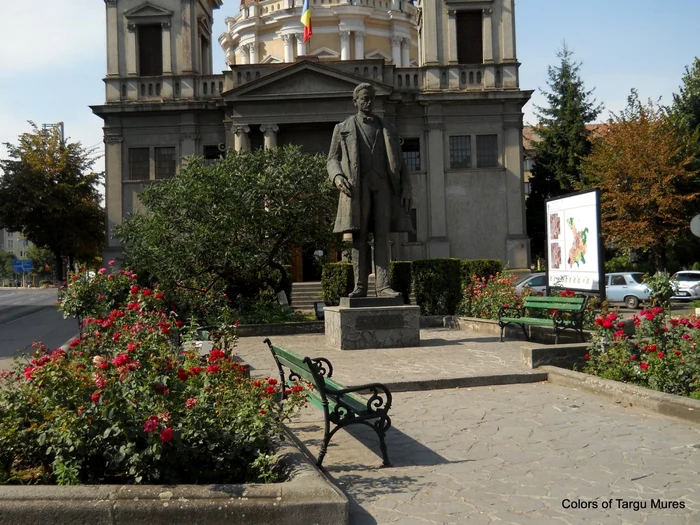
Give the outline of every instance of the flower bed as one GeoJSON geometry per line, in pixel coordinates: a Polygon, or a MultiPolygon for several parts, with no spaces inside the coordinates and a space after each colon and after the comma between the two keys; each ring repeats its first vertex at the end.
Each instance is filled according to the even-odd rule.
{"type": "Polygon", "coordinates": [[[592,342],[586,355],[585,372],[604,378],[640,385],[657,391],[700,399],[700,350],[697,345],[700,340],[700,320],[694,316],[687,318],[674,318],[666,315],[663,308],[656,306],[642,311],[632,318],[637,331],[632,338],[624,331],[624,324],[615,312],[596,317],[592,342]]]}
{"type": "MultiPolygon", "coordinates": [[[[194,350],[182,351],[177,344],[182,323],[165,312],[165,298],[161,292],[132,285],[120,300],[120,290],[93,303],[98,315],[84,317],[81,336],[70,343],[69,350],[51,350],[39,344],[30,363],[17,362],[13,370],[3,372],[0,402],[0,483],[93,484],[116,483],[227,483],[276,481],[278,474],[273,460],[275,438],[282,433],[282,421],[304,403],[302,387],[296,388],[283,403],[279,403],[280,386],[275,379],[253,380],[245,378],[245,367],[235,362],[229,353],[214,348],[204,362],[194,350]]],[[[76,299],[75,308],[82,308],[76,299]]]]}

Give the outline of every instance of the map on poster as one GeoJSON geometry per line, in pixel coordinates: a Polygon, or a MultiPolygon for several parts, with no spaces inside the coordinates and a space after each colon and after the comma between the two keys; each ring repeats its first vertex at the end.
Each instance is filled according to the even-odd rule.
{"type": "Polygon", "coordinates": [[[576,290],[597,291],[601,281],[599,259],[598,231],[599,217],[598,192],[596,190],[547,201],[547,237],[548,283],[550,287],[563,287],[576,290]]]}

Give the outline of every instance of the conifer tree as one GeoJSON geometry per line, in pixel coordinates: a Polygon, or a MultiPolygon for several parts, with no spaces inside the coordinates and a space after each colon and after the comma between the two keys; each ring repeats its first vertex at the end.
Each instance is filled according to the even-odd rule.
{"type": "Polygon", "coordinates": [[[602,111],[602,105],[596,104],[592,90],[586,90],[580,75],[580,63],[573,60],[573,52],[564,43],[557,55],[560,61],[558,66],[549,66],[548,71],[550,92],[545,92],[547,107],[536,106],[538,123],[535,129],[536,135],[534,146],[536,154],[530,182],[531,192],[526,202],[527,228],[533,255],[543,255],[546,231],[545,220],[545,200],[581,189],[584,185],[581,167],[582,160],[589,154],[591,148],[590,133],[586,125],[594,121],[602,111]]]}

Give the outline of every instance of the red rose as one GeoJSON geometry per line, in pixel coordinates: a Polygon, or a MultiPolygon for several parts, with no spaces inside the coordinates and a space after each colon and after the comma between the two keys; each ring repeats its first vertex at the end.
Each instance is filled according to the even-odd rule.
{"type": "Polygon", "coordinates": [[[657,356],[659,359],[663,359],[664,355],[664,353],[663,352],[659,352],[658,354],[657,352],[657,356]]]}
{"type": "Polygon", "coordinates": [[[156,430],[157,430],[159,423],[159,418],[156,416],[151,416],[144,424],[143,428],[146,433],[150,433],[156,430]]]}
{"type": "Polygon", "coordinates": [[[605,319],[603,322],[603,328],[608,329],[612,329],[613,327],[613,323],[609,319],[605,319]]]}
{"type": "Polygon", "coordinates": [[[584,356],[584,359],[587,360],[590,358],[590,354],[586,353],[584,356]]]}
{"type": "Polygon", "coordinates": [[[634,355],[631,355],[629,360],[631,361],[635,361],[637,356],[633,354],[634,355]]]}
{"type": "Polygon", "coordinates": [[[276,379],[272,378],[268,378],[268,381],[267,381],[269,385],[273,385],[273,386],[277,384],[279,382],[276,379]]]}
{"type": "Polygon", "coordinates": [[[160,434],[160,438],[162,442],[166,443],[171,441],[173,437],[173,432],[172,427],[168,427],[164,429],[163,429],[160,434]]]}
{"type": "Polygon", "coordinates": [[[91,395],[91,399],[93,403],[97,403],[100,400],[101,394],[99,391],[97,391],[92,394],[91,395]]]}
{"type": "Polygon", "coordinates": [[[206,370],[208,374],[209,373],[214,374],[219,372],[220,370],[220,366],[218,365],[209,365],[206,370]]]}
{"type": "Polygon", "coordinates": [[[266,410],[262,409],[261,411],[260,409],[260,414],[263,415],[267,414],[266,413],[266,410]]]}
{"type": "Polygon", "coordinates": [[[646,371],[648,368],[648,363],[641,363],[640,365],[641,369],[646,371]]]}
{"type": "Polygon", "coordinates": [[[144,289],[143,291],[143,295],[146,296],[150,296],[152,293],[153,292],[149,289],[144,289]]]}
{"type": "Polygon", "coordinates": [[[678,356],[682,355],[681,354],[681,352],[679,351],[675,351],[675,355],[678,356]]]}
{"type": "Polygon", "coordinates": [[[265,391],[266,391],[267,394],[274,394],[275,392],[275,387],[271,386],[268,386],[265,391]]]}
{"type": "Polygon", "coordinates": [[[187,380],[189,376],[188,372],[181,368],[179,370],[178,368],[177,376],[179,380],[183,381],[187,381],[187,380]]]}
{"type": "Polygon", "coordinates": [[[200,374],[202,372],[203,368],[201,367],[192,367],[188,370],[188,374],[191,376],[196,376],[200,374]]]}
{"type": "Polygon", "coordinates": [[[131,288],[131,292],[133,293],[137,293],[139,291],[139,287],[137,285],[133,285],[131,288]]]}
{"type": "Polygon", "coordinates": [[[188,398],[185,405],[187,409],[191,409],[195,407],[197,403],[197,399],[195,398],[188,398]]]}
{"type": "Polygon", "coordinates": [[[225,357],[225,353],[219,349],[214,348],[215,349],[210,350],[209,361],[212,362],[225,357]]]}
{"type": "Polygon", "coordinates": [[[129,358],[128,354],[122,353],[117,356],[113,359],[112,364],[117,367],[118,367],[122,366],[126,364],[130,361],[130,356],[129,358]]]}
{"type": "Polygon", "coordinates": [[[158,299],[162,299],[164,298],[164,294],[160,292],[158,292],[155,294],[155,298],[158,299]]]}
{"type": "Polygon", "coordinates": [[[184,323],[182,320],[177,320],[175,324],[176,324],[177,327],[182,327],[184,323]]]}
{"type": "Polygon", "coordinates": [[[655,352],[657,349],[657,345],[655,344],[650,345],[648,352],[655,352]]]}

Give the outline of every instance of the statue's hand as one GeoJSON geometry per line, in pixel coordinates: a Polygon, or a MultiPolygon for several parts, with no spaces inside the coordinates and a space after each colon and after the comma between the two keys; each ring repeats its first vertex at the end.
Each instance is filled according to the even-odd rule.
{"type": "Polygon", "coordinates": [[[334,181],[336,187],[340,191],[349,197],[352,197],[351,190],[352,188],[349,182],[345,176],[340,174],[335,176],[334,181]]]}
{"type": "Polygon", "coordinates": [[[408,214],[412,206],[412,198],[411,194],[410,189],[403,187],[401,193],[401,202],[404,209],[408,214]]]}

